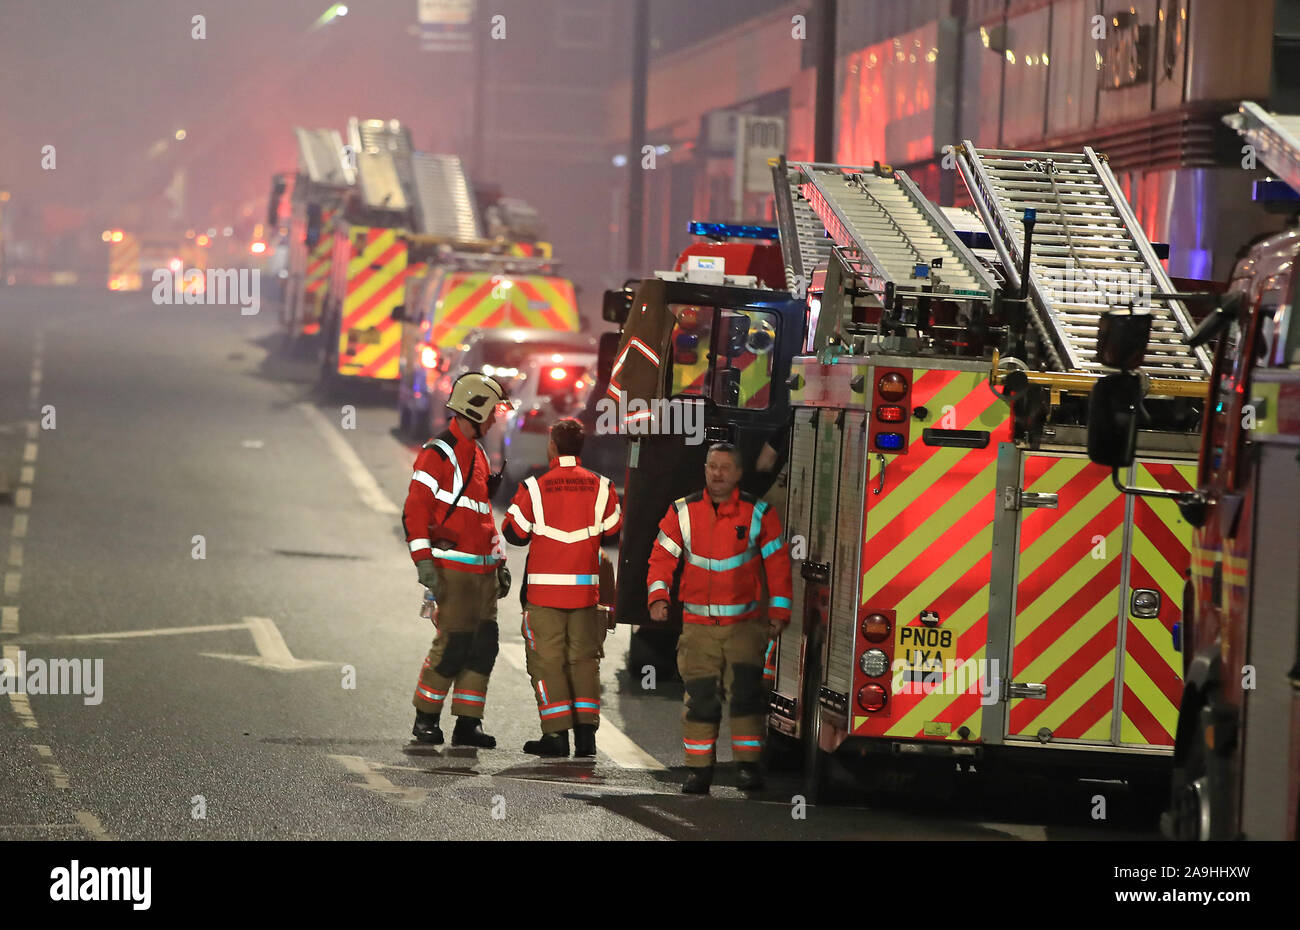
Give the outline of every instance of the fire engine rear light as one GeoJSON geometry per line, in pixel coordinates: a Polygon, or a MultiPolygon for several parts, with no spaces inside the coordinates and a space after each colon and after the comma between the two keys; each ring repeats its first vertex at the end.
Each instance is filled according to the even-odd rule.
{"type": "Polygon", "coordinates": [[[860,656],[859,665],[864,675],[873,678],[877,678],[885,674],[889,667],[889,659],[885,652],[879,649],[869,649],[860,656]]]}
{"type": "Polygon", "coordinates": [[[890,372],[881,377],[877,387],[880,397],[888,401],[895,402],[900,401],[907,395],[909,386],[905,378],[896,372],[890,372]]]}
{"type": "Polygon", "coordinates": [[[865,639],[873,643],[879,643],[885,641],[891,633],[891,624],[889,618],[882,614],[872,613],[863,618],[861,625],[861,631],[865,639]]]}
{"type": "Polygon", "coordinates": [[[884,433],[878,433],[875,438],[877,448],[886,451],[898,451],[903,447],[904,439],[902,433],[886,432],[884,433]]]}
{"type": "Polygon", "coordinates": [[[426,344],[421,350],[421,363],[427,369],[431,369],[436,366],[438,358],[438,354],[435,348],[426,344]]]}
{"type": "Polygon", "coordinates": [[[905,415],[902,407],[894,405],[883,405],[876,408],[877,419],[881,422],[895,423],[902,422],[905,415]]]}
{"type": "Polygon", "coordinates": [[[567,374],[564,368],[555,367],[549,371],[549,377],[555,381],[563,381],[567,374]]]}
{"type": "Polygon", "coordinates": [[[878,712],[886,706],[888,699],[888,694],[883,686],[873,683],[868,683],[859,688],[857,694],[857,703],[862,710],[869,712],[878,712]]]}

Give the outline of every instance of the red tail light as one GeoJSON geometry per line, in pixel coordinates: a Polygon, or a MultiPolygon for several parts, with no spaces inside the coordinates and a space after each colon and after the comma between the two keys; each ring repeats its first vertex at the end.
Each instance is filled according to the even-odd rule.
{"type": "Polygon", "coordinates": [[[904,418],[904,411],[901,406],[893,405],[881,405],[876,408],[877,419],[881,422],[894,423],[902,422],[904,418]]]}
{"type": "Polygon", "coordinates": [[[888,696],[885,688],[878,684],[868,683],[859,688],[857,695],[857,703],[862,710],[871,713],[878,712],[884,709],[888,701],[888,696]]]}
{"type": "Polygon", "coordinates": [[[567,377],[567,371],[563,368],[558,367],[550,369],[548,373],[552,381],[564,381],[567,377]]]}

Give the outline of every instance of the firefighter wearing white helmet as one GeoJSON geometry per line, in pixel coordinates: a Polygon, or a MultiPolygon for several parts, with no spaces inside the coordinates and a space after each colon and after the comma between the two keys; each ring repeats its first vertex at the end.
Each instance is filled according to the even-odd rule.
{"type": "Polygon", "coordinates": [[[417,713],[412,735],[420,742],[443,744],[440,715],[449,698],[456,721],[451,744],[495,748],[495,739],[482,730],[488,683],[498,650],[497,600],[508,592],[510,579],[505,567],[503,549],[493,521],[490,500],[501,474],[490,475],[487,457],[478,441],[490,430],[506,394],[495,380],[475,372],[457,378],[445,407],[454,415],[449,429],[425,443],[416,460],[403,512],[403,526],[419,580],[437,599],[436,635],[420,674],[413,700],[417,713]]]}

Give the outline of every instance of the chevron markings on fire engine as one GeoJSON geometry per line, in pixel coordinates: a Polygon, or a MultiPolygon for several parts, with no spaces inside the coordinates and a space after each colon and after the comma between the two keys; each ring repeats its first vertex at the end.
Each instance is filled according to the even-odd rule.
{"type": "MultiPolygon", "coordinates": [[[[917,372],[913,387],[913,404],[932,410],[931,426],[948,410],[953,418],[944,427],[991,432],[989,448],[979,450],[925,445],[922,432],[928,421],[912,420],[909,454],[897,457],[886,469],[904,470],[903,477],[887,480],[880,496],[870,501],[866,539],[861,604],[895,609],[900,627],[927,609],[935,610],[957,638],[955,661],[983,663],[985,648],[994,503],[997,441],[1006,430],[1007,409],[983,384],[979,373],[935,370],[917,372]]],[[[979,738],[981,697],[973,680],[968,693],[952,694],[943,689],[895,694],[890,717],[856,717],[854,731],[862,735],[923,738],[926,721],[949,721],[953,735],[962,724],[970,728],[972,738],[979,738]]],[[[880,475],[874,459],[869,483],[880,475]]]]}

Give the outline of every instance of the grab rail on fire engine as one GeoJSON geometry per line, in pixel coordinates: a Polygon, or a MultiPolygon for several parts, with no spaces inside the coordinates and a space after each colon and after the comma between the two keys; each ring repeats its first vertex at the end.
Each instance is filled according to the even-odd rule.
{"type": "MultiPolygon", "coordinates": [[[[1058,392],[1087,395],[1104,374],[1093,374],[1020,370],[1030,384],[1042,386],[1058,392]]],[[[1145,396],[1190,397],[1205,400],[1209,394],[1209,382],[1158,378],[1145,378],[1145,396]]],[[[995,350],[989,376],[989,384],[995,389],[1011,371],[999,369],[999,356],[995,350]]]]}

